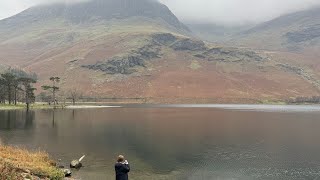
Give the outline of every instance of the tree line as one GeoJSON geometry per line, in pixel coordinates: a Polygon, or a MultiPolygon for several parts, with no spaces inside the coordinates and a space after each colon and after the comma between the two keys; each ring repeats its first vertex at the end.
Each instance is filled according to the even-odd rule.
{"type": "Polygon", "coordinates": [[[23,73],[19,70],[10,69],[6,72],[2,74],[0,74],[0,103],[4,104],[8,103],[10,105],[12,104],[17,105],[18,101],[23,102],[27,105],[27,109],[29,109],[30,104],[34,102],[35,102],[35,96],[34,91],[37,89],[33,87],[33,84],[37,82],[37,78],[35,74],[31,74],[23,73]]]}
{"type": "MultiPolygon", "coordinates": [[[[0,74],[0,104],[17,105],[18,102],[26,104],[28,111],[31,104],[36,102],[36,98],[35,94],[36,88],[34,88],[34,84],[37,83],[38,76],[34,73],[30,74],[25,72],[21,70],[14,69],[10,69],[4,73],[0,74]]],[[[60,77],[50,77],[51,84],[40,86],[44,92],[41,92],[38,97],[41,101],[46,102],[50,105],[52,104],[55,106],[58,104],[57,95],[60,89],[58,85],[60,81],[60,77]]],[[[78,89],[74,88],[75,89],[70,90],[67,96],[72,100],[73,104],[80,98],[81,94],[78,89]]]]}

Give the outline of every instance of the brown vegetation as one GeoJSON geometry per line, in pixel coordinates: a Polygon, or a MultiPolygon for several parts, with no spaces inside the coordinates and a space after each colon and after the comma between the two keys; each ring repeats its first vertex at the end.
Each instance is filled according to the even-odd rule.
{"type": "Polygon", "coordinates": [[[102,99],[115,98],[140,98],[153,103],[162,102],[175,103],[186,102],[191,103],[204,102],[209,103],[230,102],[234,103],[261,102],[283,100],[302,96],[320,96],[320,89],[319,58],[296,53],[255,50],[243,48],[233,48],[214,45],[195,40],[164,28],[151,27],[136,20],[128,24],[128,21],[110,22],[113,26],[106,30],[106,26],[97,24],[90,27],[78,25],[62,26],[56,23],[46,29],[60,29],[59,33],[68,33],[71,29],[77,36],[69,43],[62,43],[58,45],[55,43],[67,41],[63,36],[58,36],[51,31],[41,30],[42,34],[38,36],[33,27],[24,31],[25,36],[0,44],[0,64],[11,66],[20,65],[25,71],[37,72],[40,81],[36,86],[39,90],[41,84],[50,84],[49,77],[54,75],[62,78],[59,87],[61,87],[61,93],[71,95],[75,86],[83,97],[102,99]],[[42,46],[44,40],[48,41],[47,46],[42,46]],[[49,35],[57,38],[47,39],[49,35]],[[25,49],[33,49],[26,53],[25,49]]]}
{"type": "Polygon", "coordinates": [[[24,179],[23,175],[24,176],[30,177],[34,176],[39,177],[43,179],[61,179],[65,176],[62,171],[55,167],[55,162],[49,158],[48,154],[40,151],[36,152],[31,152],[27,150],[13,147],[5,146],[0,146],[0,179],[24,179]]]}

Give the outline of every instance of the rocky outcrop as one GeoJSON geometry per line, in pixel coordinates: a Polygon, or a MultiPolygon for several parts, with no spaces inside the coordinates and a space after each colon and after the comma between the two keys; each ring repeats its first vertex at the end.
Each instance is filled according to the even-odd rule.
{"type": "Polygon", "coordinates": [[[146,62],[152,59],[161,58],[161,49],[164,47],[168,47],[172,48],[176,50],[193,50],[193,51],[204,48],[204,43],[201,41],[194,41],[191,39],[179,39],[172,34],[168,33],[158,33],[151,35],[151,41],[146,45],[123,55],[114,56],[109,59],[103,60],[91,65],[83,65],[82,67],[91,69],[92,70],[97,70],[105,72],[108,74],[123,74],[127,75],[136,72],[138,67],[146,67],[146,62]]]}
{"type": "Polygon", "coordinates": [[[174,50],[181,51],[196,51],[203,50],[205,49],[205,45],[203,41],[190,39],[191,38],[185,38],[183,39],[177,40],[177,41],[173,43],[170,47],[174,49],[174,50]]]}
{"type": "Polygon", "coordinates": [[[147,61],[161,57],[161,50],[166,47],[175,51],[189,51],[189,53],[193,53],[195,57],[206,60],[211,61],[240,62],[238,61],[253,61],[258,62],[267,60],[256,53],[257,52],[252,51],[234,48],[208,48],[203,41],[193,39],[189,38],[185,38],[179,37],[169,33],[159,33],[151,35],[151,39],[148,44],[142,47],[132,51],[124,55],[120,55],[112,57],[108,59],[100,61],[95,64],[82,66],[89,69],[102,71],[108,74],[121,74],[128,75],[137,72],[137,67],[146,67],[147,61]]]}
{"type": "Polygon", "coordinates": [[[108,74],[130,74],[136,71],[132,68],[136,66],[140,66],[144,67],[144,61],[140,57],[134,56],[129,56],[131,55],[127,56],[124,56],[114,57],[111,59],[104,62],[99,62],[93,65],[89,65],[83,66],[93,70],[99,70],[107,73],[108,74]]]}
{"type": "Polygon", "coordinates": [[[291,43],[299,43],[303,42],[310,41],[312,40],[320,37],[320,23],[319,25],[303,29],[304,30],[293,32],[289,32],[285,34],[285,38],[286,37],[288,42],[291,43]]]}
{"type": "Polygon", "coordinates": [[[149,43],[149,44],[137,49],[137,50],[132,51],[132,53],[137,55],[139,57],[145,60],[149,60],[155,58],[160,58],[161,56],[161,46],[158,45],[154,43],[149,43]]]}
{"type": "Polygon", "coordinates": [[[104,60],[92,65],[87,65],[81,66],[87,68],[94,70],[99,70],[107,73],[108,74],[131,74],[135,72],[137,67],[145,67],[145,65],[146,61],[155,58],[159,58],[160,56],[160,47],[156,45],[152,44],[150,44],[145,46],[131,52],[131,53],[119,56],[112,57],[111,59],[104,60]]]}
{"type": "Polygon", "coordinates": [[[304,70],[302,68],[289,65],[290,64],[277,64],[277,66],[286,71],[294,73],[299,75],[303,74],[304,70]]]}
{"type": "Polygon", "coordinates": [[[153,34],[152,37],[153,41],[162,45],[170,46],[168,45],[170,45],[177,40],[177,37],[170,33],[155,33],[157,34],[153,34]]]}

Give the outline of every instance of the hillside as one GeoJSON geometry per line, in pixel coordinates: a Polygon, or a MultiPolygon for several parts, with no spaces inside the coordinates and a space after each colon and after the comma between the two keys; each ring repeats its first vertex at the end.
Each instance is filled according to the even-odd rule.
{"type": "Polygon", "coordinates": [[[59,22],[66,24],[83,24],[88,26],[99,23],[112,20],[121,20],[133,17],[142,17],[150,21],[158,23],[167,28],[184,33],[189,32],[189,29],[177,19],[171,11],[164,5],[154,0],[117,0],[119,1],[111,0],[91,0],[86,2],[71,4],[58,3],[51,5],[43,5],[30,8],[19,14],[10,18],[3,20],[0,27],[3,31],[7,32],[12,30],[16,30],[16,27],[25,28],[30,26],[30,24],[44,24],[46,25],[59,22]]]}
{"type": "Polygon", "coordinates": [[[209,23],[201,22],[196,22],[188,21],[190,22],[185,22],[185,23],[195,35],[196,36],[202,39],[202,40],[221,44],[226,43],[232,39],[235,35],[243,32],[246,31],[254,26],[254,25],[249,24],[243,25],[237,25],[233,26],[229,25],[221,25],[213,23],[207,22],[209,23]]]}
{"type": "Polygon", "coordinates": [[[292,58],[285,58],[269,51],[257,51],[250,48],[240,48],[228,47],[207,43],[189,36],[190,32],[171,12],[167,7],[157,2],[148,0],[110,0],[106,1],[94,0],[89,2],[69,5],[61,4],[33,7],[13,17],[0,21],[0,64],[16,67],[21,67],[30,72],[37,72],[39,79],[38,90],[42,84],[48,83],[49,76],[59,76],[63,79],[60,84],[64,93],[75,88],[80,89],[85,97],[116,98],[143,98],[150,102],[183,103],[243,102],[247,103],[286,99],[291,97],[319,95],[320,84],[318,71],[305,64],[301,65],[296,56],[292,58]]]}
{"type": "Polygon", "coordinates": [[[246,46],[277,50],[302,51],[306,49],[315,49],[320,47],[320,7],[316,7],[311,9],[285,15],[277,18],[265,23],[259,25],[241,33],[234,37],[232,42],[238,42],[238,43],[246,46]]]}

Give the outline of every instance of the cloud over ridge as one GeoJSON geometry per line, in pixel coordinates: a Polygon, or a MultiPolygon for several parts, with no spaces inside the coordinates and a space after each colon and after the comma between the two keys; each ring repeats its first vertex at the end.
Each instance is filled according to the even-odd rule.
{"type": "MultiPolygon", "coordinates": [[[[199,23],[212,23],[228,25],[237,25],[249,23],[257,23],[266,21],[284,14],[309,8],[320,5],[320,0],[158,0],[167,5],[177,17],[183,21],[199,23]]],[[[42,4],[61,2],[70,4],[89,0],[9,0],[0,0],[0,19],[2,19],[13,15],[31,6],[42,4]]]]}

